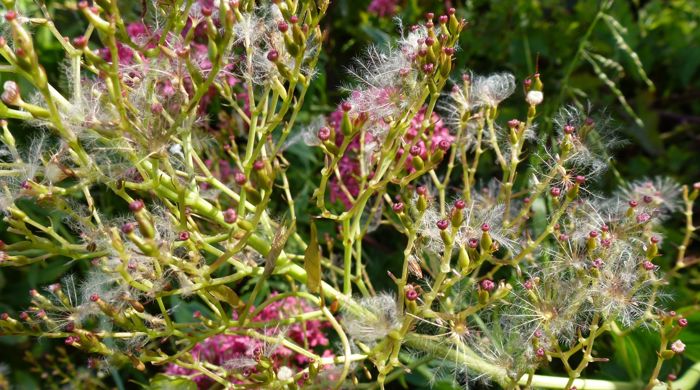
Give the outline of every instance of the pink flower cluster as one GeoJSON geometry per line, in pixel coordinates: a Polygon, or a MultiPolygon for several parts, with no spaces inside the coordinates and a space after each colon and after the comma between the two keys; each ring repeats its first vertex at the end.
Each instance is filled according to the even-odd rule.
{"type": "Polygon", "coordinates": [[[368,7],[368,12],[375,14],[380,17],[386,17],[393,16],[397,12],[398,4],[397,6],[398,0],[373,0],[368,7]]]}
{"type": "MultiPolygon", "coordinates": [[[[356,136],[349,145],[345,153],[340,160],[338,164],[341,180],[334,176],[329,183],[330,202],[340,201],[348,209],[352,207],[352,202],[343,189],[343,186],[352,197],[358,197],[360,190],[360,163],[359,159],[360,149],[360,137],[356,136]]],[[[406,171],[411,174],[415,169],[412,164],[413,156],[420,156],[423,160],[427,160],[431,154],[435,152],[437,148],[446,149],[450,147],[454,139],[448,128],[437,114],[433,112],[430,118],[431,126],[425,129],[424,133],[430,141],[427,146],[424,139],[419,140],[411,150],[406,160],[406,171]]],[[[412,119],[409,129],[404,137],[404,142],[409,143],[418,136],[425,117],[425,108],[423,108],[412,119]]],[[[342,109],[338,109],[329,116],[329,125],[334,128],[336,135],[335,142],[339,147],[343,141],[343,136],[340,127],[343,115],[342,109]]],[[[364,144],[370,144],[373,140],[373,136],[367,132],[364,144]]],[[[401,157],[405,151],[402,147],[398,152],[397,158],[401,157]]]]}
{"type": "MultiPolygon", "coordinates": [[[[263,355],[270,360],[276,370],[282,367],[288,367],[295,373],[305,368],[309,362],[309,358],[281,345],[270,345],[256,338],[244,335],[214,335],[198,343],[191,351],[192,356],[198,361],[203,361],[227,368],[236,373],[241,373],[246,376],[255,372],[257,360],[263,355]]],[[[322,357],[330,357],[334,356],[333,352],[325,347],[330,344],[324,330],[330,326],[329,321],[313,320],[307,320],[304,324],[296,323],[284,328],[274,327],[261,329],[260,333],[268,336],[272,336],[284,334],[287,338],[302,346],[308,345],[311,349],[322,349],[322,357]]],[[[259,313],[251,319],[255,322],[266,322],[275,321],[314,310],[305,300],[294,297],[287,297],[268,305],[259,313]]],[[[192,376],[199,388],[208,388],[212,383],[211,379],[197,371],[179,366],[171,363],[166,370],[167,374],[179,376],[192,376]]],[[[236,383],[241,382],[234,378],[229,378],[236,383]]],[[[238,317],[234,312],[234,319],[238,317]]]]}

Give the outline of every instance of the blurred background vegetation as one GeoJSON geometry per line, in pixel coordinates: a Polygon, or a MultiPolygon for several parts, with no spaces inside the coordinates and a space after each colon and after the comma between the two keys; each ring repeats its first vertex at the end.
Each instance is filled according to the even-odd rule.
{"type": "MultiPolygon", "coordinates": [[[[467,69],[480,74],[509,71],[520,81],[538,71],[545,85],[545,99],[540,111],[538,131],[544,139],[551,130],[549,119],[563,105],[574,104],[586,106],[590,103],[596,111],[605,110],[614,120],[627,143],[614,153],[611,170],[600,181],[598,191],[607,192],[625,180],[664,175],[688,185],[700,180],[700,9],[695,0],[630,0],[624,1],[526,0],[460,1],[398,0],[397,14],[407,26],[416,22],[428,11],[441,15],[447,7],[455,7],[459,16],[469,20],[469,28],[462,34],[454,76],[467,69]]],[[[370,44],[389,45],[398,35],[397,23],[389,16],[379,16],[367,11],[370,0],[333,0],[324,24],[326,39],[318,76],[307,96],[301,122],[331,112],[343,97],[340,87],[348,82],[346,66],[370,44]]],[[[78,377],[83,388],[92,388],[84,357],[62,358],[54,348],[59,342],[0,336],[1,362],[10,369],[6,378],[18,388],[50,388],[62,382],[60,371],[71,365],[70,376],[78,377]],[[23,356],[29,350],[37,359],[34,363],[23,356]],[[54,373],[47,358],[53,359],[59,368],[54,373]]],[[[641,331],[622,338],[608,338],[597,355],[611,357],[611,363],[597,365],[588,375],[619,380],[649,378],[658,345],[655,335],[641,331]]],[[[90,265],[54,260],[46,264],[34,265],[20,270],[0,269],[0,311],[16,314],[29,304],[28,289],[42,287],[69,272],[81,275],[90,265]]],[[[665,365],[662,377],[671,372],[679,373],[693,361],[700,360],[700,315],[698,303],[700,276],[697,264],[672,280],[668,290],[674,292],[668,305],[687,315],[691,324],[681,337],[687,346],[684,359],[676,358],[665,365]]],[[[315,212],[307,201],[316,183],[312,182],[322,162],[320,154],[311,154],[303,143],[291,146],[287,154],[294,167],[290,172],[297,198],[301,225],[315,212]]],[[[377,290],[391,287],[384,272],[400,268],[402,237],[389,229],[381,228],[374,236],[395,238],[377,240],[367,237],[368,274],[378,276],[374,282],[377,290]]],[[[55,85],[65,86],[62,69],[64,58],[62,49],[45,28],[37,27],[34,32],[42,61],[55,85]]],[[[73,37],[81,34],[86,24],[74,10],[75,2],[51,1],[46,4],[56,16],[56,24],[66,36],[73,37]]],[[[680,241],[682,216],[677,214],[669,225],[665,246],[667,254],[660,262],[667,270],[673,263],[674,244],[680,241]]],[[[106,374],[104,382],[110,388],[129,388],[135,385],[128,380],[147,381],[141,374],[127,369],[106,374]]],[[[501,118],[522,117],[522,93],[517,93],[504,103],[501,118]]],[[[404,379],[391,385],[397,388],[404,384],[410,388],[426,387],[426,372],[416,370],[404,379]]],[[[141,2],[122,1],[123,12],[134,21],[140,20],[141,2]]],[[[38,9],[31,0],[23,0],[19,9],[29,11],[38,9]]],[[[481,178],[489,178],[489,161],[484,161],[481,178]]],[[[11,242],[13,237],[1,232],[0,239],[11,242]]],[[[696,245],[690,251],[690,256],[698,256],[696,245]]],[[[8,75],[0,72],[0,81],[7,81],[8,75]]],[[[437,384],[437,388],[451,388],[446,384],[437,384]]]]}

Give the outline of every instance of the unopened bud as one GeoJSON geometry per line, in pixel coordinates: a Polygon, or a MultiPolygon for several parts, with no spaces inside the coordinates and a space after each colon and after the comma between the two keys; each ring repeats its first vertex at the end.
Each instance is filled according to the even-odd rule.
{"type": "Polygon", "coordinates": [[[16,106],[20,105],[22,102],[20,95],[19,87],[15,81],[9,80],[4,83],[2,95],[0,97],[5,104],[16,106]]]}
{"type": "Polygon", "coordinates": [[[237,213],[234,209],[230,208],[224,211],[224,219],[226,223],[232,224],[236,222],[237,218],[237,213]]]}

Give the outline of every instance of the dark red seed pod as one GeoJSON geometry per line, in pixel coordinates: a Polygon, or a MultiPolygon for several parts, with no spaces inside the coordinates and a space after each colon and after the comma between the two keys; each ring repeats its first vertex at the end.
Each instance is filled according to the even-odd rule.
{"type": "Polygon", "coordinates": [[[448,22],[449,18],[447,15],[441,15],[439,18],[439,23],[442,24],[446,24],[448,22]]]}
{"type": "Polygon", "coordinates": [[[285,33],[287,30],[288,32],[289,25],[284,21],[280,21],[277,26],[279,31],[283,33],[285,33]]]}
{"type": "Polygon", "coordinates": [[[92,294],[89,299],[93,302],[98,302],[96,301],[100,300],[100,296],[99,295],[95,293],[96,294],[92,294]]]}
{"type": "Polygon", "coordinates": [[[449,222],[450,221],[442,219],[444,220],[439,220],[436,224],[438,228],[438,229],[443,230],[447,229],[448,225],[449,227],[449,222]]]}
{"type": "Polygon", "coordinates": [[[224,211],[224,218],[225,222],[231,224],[236,222],[237,218],[237,213],[234,209],[230,208],[224,211]]]}
{"type": "Polygon", "coordinates": [[[181,241],[185,241],[189,239],[190,237],[190,233],[187,231],[183,231],[179,233],[178,238],[181,241]]]}
{"type": "Polygon", "coordinates": [[[466,207],[466,203],[464,200],[460,199],[459,199],[455,201],[454,205],[456,209],[461,210],[465,208],[466,207]]]}
{"type": "Polygon", "coordinates": [[[142,200],[138,199],[129,203],[129,207],[130,211],[134,212],[138,212],[142,210],[144,207],[144,203],[142,200]]]}
{"type": "Polygon", "coordinates": [[[135,228],[133,223],[132,223],[126,222],[128,223],[123,224],[121,228],[121,231],[125,234],[129,234],[133,232],[135,228]]]}
{"type": "Polygon", "coordinates": [[[352,104],[349,102],[346,101],[341,104],[341,108],[344,112],[348,112],[352,110],[352,104]]]}

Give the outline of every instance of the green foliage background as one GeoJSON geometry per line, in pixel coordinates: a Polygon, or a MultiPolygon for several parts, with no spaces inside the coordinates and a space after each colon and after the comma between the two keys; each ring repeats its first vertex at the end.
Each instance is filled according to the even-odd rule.
{"type": "MultiPolygon", "coordinates": [[[[446,6],[454,6],[470,25],[462,35],[455,70],[471,69],[478,74],[509,70],[519,81],[539,70],[545,86],[538,133],[544,138],[552,130],[547,118],[565,104],[592,104],[596,110],[604,109],[615,119],[628,143],[615,154],[611,170],[599,183],[599,191],[606,192],[624,180],[660,175],[669,176],[684,184],[700,181],[700,9],[694,0],[639,0],[617,1],[601,16],[599,2],[585,0],[513,0],[435,1],[403,0],[397,15],[409,25],[419,20],[425,12],[443,13],[446,6]],[[637,54],[644,70],[639,69],[630,50],[637,54]],[[644,79],[644,71],[654,83],[654,89],[644,79]],[[593,58],[597,65],[593,66],[586,58],[593,58]]],[[[332,111],[343,96],[339,89],[347,80],[346,66],[370,44],[388,44],[398,35],[395,21],[366,13],[369,0],[333,0],[325,21],[326,39],[318,76],[310,90],[300,119],[302,123],[332,111]]],[[[611,357],[611,363],[597,365],[587,375],[618,380],[646,378],[651,371],[657,345],[656,335],[640,331],[622,338],[608,339],[597,355],[611,357]]],[[[55,261],[18,270],[0,268],[0,312],[17,313],[29,304],[28,289],[40,288],[70,272],[80,275],[91,265],[55,261]]],[[[667,290],[673,293],[668,305],[687,315],[691,325],[681,335],[688,348],[684,358],[676,358],[665,365],[662,377],[671,372],[679,373],[693,361],[700,361],[699,269],[697,265],[674,280],[667,290]]],[[[62,378],[48,370],[42,378],[22,356],[27,350],[39,359],[39,367],[49,367],[45,358],[60,343],[22,338],[0,337],[1,362],[10,367],[9,380],[19,388],[48,388],[62,378]]],[[[299,224],[306,224],[313,211],[308,201],[315,185],[313,181],[323,159],[297,144],[286,153],[293,165],[290,178],[297,196],[299,224]]],[[[377,275],[374,281],[378,290],[391,287],[384,272],[400,268],[402,238],[388,229],[378,232],[366,242],[369,275],[377,275]]],[[[45,28],[36,28],[33,33],[52,84],[66,86],[62,71],[63,51],[45,28]]],[[[51,1],[46,3],[56,16],[56,24],[67,37],[79,35],[85,25],[70,2],[51,1]]],[[[104,374],[109,387],[128,388],[136,386],[131,380],[144,383],[148,378],[130,369],[104,374]]],[[[391,386],[414,388],[426,387],[429,372],[416,370],[391,386]]],[[[667,230],[666,252],[672,252],[674,243],[680,242],[682,221],[678,214],[667,230]]],[[[140,19],[140,2],[122,1],[123,10],[133,22],[140,19]]],[[[481,177],[488,181],[491,168],[487,159],[481,167],[481,177]]],[[[74,356],[71,361],[78,367],[85,367],[85,357],[74,356]]],[[[661,262],[663,269],[672,265],[672,258],[666,255],[661,262]]],[[[25,0],[20,9],[37,9],[33,2],[25,0]]],[[[183,304],[180,315],[187,316],[193,308],[183,304]]],[[[124,205],[116,204],[107,214],[120,212],[124,205]]],[[[12,236],[0,232],[1,239],[11,243],[12,236]]],[[[698,245],[689,250],[689,256],[698,256],[698,245]]],[[[60,215],[50,216],[55,222],[60,226],[60,215]]],[[[9,75],[0,73],[0,81],[5,81],[9,75]]],[[[32,130],[27,128],[24,135],[28,138],[32,130]]],[[[521,93],[509,99],[522,99],[521,93]]],[[[91,382],[82,381],[86,389],[91,382]]]]}

